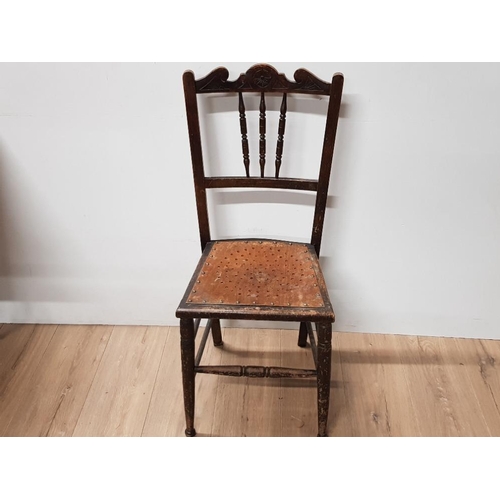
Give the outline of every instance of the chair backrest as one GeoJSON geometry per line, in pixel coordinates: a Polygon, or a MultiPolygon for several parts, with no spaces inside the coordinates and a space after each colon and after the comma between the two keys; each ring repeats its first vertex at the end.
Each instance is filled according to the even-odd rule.
{"type": "Polygon", "coordinates": [[[200,235],[202,250],[211,239],[207,203],[206,190],[213,188],[263,188],[314,191],[316,196],[311,242],[319,256],[334,148],[343,84],[343,74],[335,73],[330,84],[321,80],[305,69],[298,69],[294,75],[295,82],[290,81],[273,67],[266,64],[259,64],[253,66],[234,81],[228,81],[229,73],[227,69],[222,67],[217,68],[205,77],[197,80],[192,71],[186,71],[183,76],[184,89],[195,189],[200,235]],[[227,177],[205,177],[201,142],[197,94],[232,93],[238,94],[240,127],[243,161],[246,175],[227,177]],[[317,180],[280,177],[285,129],[287,106],[287,94],[299,94],[322,95],[329,97],[319,175],[317,180]],[[250,177],[250,162],[244,99],[243,93],[260,93],[259,120],[259,155],[260,177],[250,177]],[[265,178],[266,148],[266,93],[282,93],[276,150],[274,176],[265,178]]]}

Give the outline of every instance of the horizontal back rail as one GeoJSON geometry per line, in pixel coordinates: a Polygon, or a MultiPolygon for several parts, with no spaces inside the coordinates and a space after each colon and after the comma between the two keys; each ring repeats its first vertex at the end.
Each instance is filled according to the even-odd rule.
{"type": "Polygon", "coordinates": [[[228,177],[204,177],[204,186],[206,189],[221,188],[258,188],[281,189],[299,190],[308,191],[318,191],[318,181],[306,179],[288,178],[277,178],[267,177],[263,178],[255,177],[241,177],[232,176],[228,177]]]}

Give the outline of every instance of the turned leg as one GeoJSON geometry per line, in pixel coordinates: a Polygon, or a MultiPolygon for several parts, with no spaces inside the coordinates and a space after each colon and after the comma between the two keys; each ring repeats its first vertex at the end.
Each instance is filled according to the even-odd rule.
{"type": "Polygon", "coordinates": [[[307,339],[308,335],[307,326],[306,322],[301,322],[300,324],[298,342],[298,346],[301,347],[306,347],[307,345],[307,339]]]}
{"type": "Polygon", "coordinates": [[[183,387],[186,426],[185,435],[191,437],[197,435],[194,426],[195,392],[195,373],[194,368],[195,352],[194,329],[194,323],[192,319],[182,318],[180,322],[181,359],[183,387]]]}
{"type": "Polygon", "coordinates": [[[218,347],[223,345],[222,335],[221,331],[220,320],[218,319],[212,319],[211,329],[214,346],[218,347]]]}
{"type": "Polygon", "coordinates": [[[318,323],[317,327],[318,345],[317,349],[318,363],[317,367],[318,377],[317,383],[318,393],[318,436],[322,437],[327,436],[327,430],[330,390],[331,366],[331,351],[332,323],[318,323]]]}

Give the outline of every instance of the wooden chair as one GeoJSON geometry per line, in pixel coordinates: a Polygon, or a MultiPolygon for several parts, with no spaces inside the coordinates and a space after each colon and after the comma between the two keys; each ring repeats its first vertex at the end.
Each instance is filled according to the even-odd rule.
{"type": "Polygon", "coordinates": [[[221,66],[197,81],[191,71],[184,72],[183,78],[202,255],[176,313],[180,323],[182,373],[187,436],[194,436],[195,375],[200,374],[257,377],[317,378],[318,436],[326,436],[330,389],[332,324],[335,318],[318,260],[320,250],[327,197],[343,84],[343,74],[334,74],[331,84],[319,79],[305,69],[297,69],[292,82],[270,65],[257,64],[233,81],[228,81],[229,71],[221,66]],[[213,188],[260,188],[316,191],[316,199],[311,244],[261,239],[211,240],[207,204],[206,191],[213,188]],[[200,363],[210,330],[215,346],[223,346],[220,319],[232,319],[290,321],[300,322],[298,346],[305,347],[309,338],[316,370],[255,366],[205,366],[200,363]],[[239,102],[239,118],[245,176],[223,177],[205,177],[201,143],[197,95],[209,93],[234,93],[239,102]],[[318,180],[280,177],[284,140],[288,93],[328,96],[329,100],[322,153],[318,180]],[[260,93],[259,136],[259,155],[260,177],[251,177],[245,105],[243,97],[245,93],[260,93]],[[266,149],[266,93],[283,93],[280,111],[274,173],[269,177],[265,177],[266,149]],[[195,337],[202,317],[208,320],[199,348],[195,355],[195,337]],[[317,342],[312,327],[313,321],[316,325],[317,342]]]}

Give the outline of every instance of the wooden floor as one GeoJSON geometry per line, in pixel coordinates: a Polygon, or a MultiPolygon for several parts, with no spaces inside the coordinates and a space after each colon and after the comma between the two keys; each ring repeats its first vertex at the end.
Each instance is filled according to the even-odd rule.
{"type": "MultiPolygon", "coordinates": [[[[184,427],[179,354],[179,330],[173,327],[78,326],[56,325],[5,325],[0,326],[0,436],[183,436],[184,427]]],[[[329,429],[329,436],[500,436],[500,369],[496,360],[500,358],[500,341],[367,334],[335,333],[333,341],[332,384],[329,429]]],[[[236,378],[202,375],[197,377],[196,428],[200,436],[315,436],[317,432],[315,380],[305,381],[236,378]]],[[[224,348],[214,348],[209,342],[202,364],[253,364],[313,368],[310,350],[297,347],[297,333],[290,330],[260,330],[224,329],[224,348]]]]}

